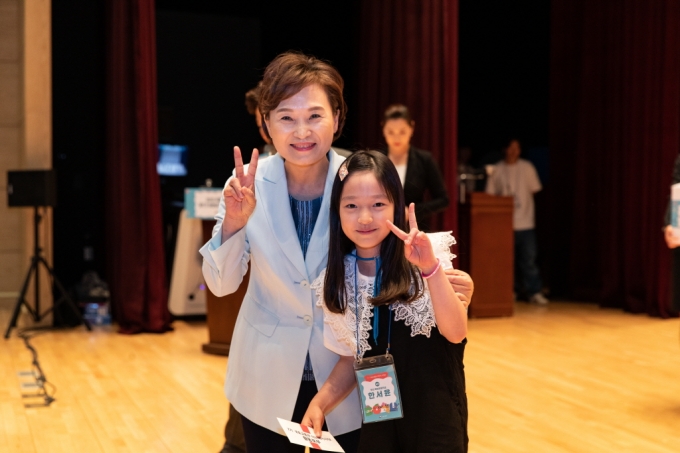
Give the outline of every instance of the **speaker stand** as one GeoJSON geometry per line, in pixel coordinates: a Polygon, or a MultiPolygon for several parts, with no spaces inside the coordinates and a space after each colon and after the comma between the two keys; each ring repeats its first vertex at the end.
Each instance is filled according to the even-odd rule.
{"type": "Polygon", "coordinates": [[[87,330],[91,330],[91,326],[82,316],[78,308],[63,286],[57,278],[49,264],[42,255],[42,249],[39,243],[39,225],[42,219],[37,206],[34,206],[34,252],[31,258],[31,264],[24,280],[23,285],[12,315],[11,319],[4,336],[5,340],[9,338],[11,331],[16,325],[22,306],[25,307],[35,322],[39,322],[45,318],[48,314],[64,303],[73,311],[79,321],[86,326],[87,330]],[[58,290],[61,297],[55,301],[52,307],[40,314],[40,291],[39,272],[41,265],[46,269],[54,285],[58,290]],[[34,274],[35,308],[32,308],[25,299],[31,279],[34,274]]]}

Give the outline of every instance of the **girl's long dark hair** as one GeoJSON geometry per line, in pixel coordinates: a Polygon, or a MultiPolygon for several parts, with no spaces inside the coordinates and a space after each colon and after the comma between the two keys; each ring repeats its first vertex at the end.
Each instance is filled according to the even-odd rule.
{"type": "MultiPolygon", "coordinates": [[[[364,171],[372,172],[385,191],[389,200],[394,204],[394,224],[407,232],[407,223],[403,190],[397,170],[387,156],[377,151],[358,151],[351,155],[340,168],[346,165],[348,173],[342,182],[336,173],[332,190],[330,204],[330,234],[328,263],[324,281],[323,296],[327,308],[333,313],[344,313],[347,303],[344,257],[353,251],[355,246],[342,230],[339,211],[344,181],[354,173],[364,171]]],[[[404,256],[404,242],[390,232],[380,245],[381,273],[375,278],[381,278],[380,293],[370,301],[375,306],[388,304],[398,301],[409,303],[422,295],[423,285],[420,273],[404,256]]]]}

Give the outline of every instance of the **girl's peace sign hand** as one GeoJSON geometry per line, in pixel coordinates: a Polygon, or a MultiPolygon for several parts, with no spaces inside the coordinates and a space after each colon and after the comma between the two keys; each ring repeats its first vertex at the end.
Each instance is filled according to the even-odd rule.
{"type": "Polygon", "coordinates": [[[438,264],[438,262],[433,250],[429,237],[423,232],[418,230],[414,204],[410,203],[408,210],[409,224],[410,230],[408,234],[396,226],[391,221],[387,220],[387,224],[391,231],[398,237],[405,242],[404,253],[407,260],[420,268],[423,273],[428,274],[432,272],[438,264]]]}
{"type": "Polygon", "coordinates": [[[237,145],[234,149],[235,177],[230,178],[223,192],[225,204],[225,215],[222,226],[223,236],[223,241],[245,226],[256,205],[254,180],[257,168],[258,160],[258,150],[254,148],[251,158],[247,173],[244,173],[244,165],[240,149],[237,145]]]}

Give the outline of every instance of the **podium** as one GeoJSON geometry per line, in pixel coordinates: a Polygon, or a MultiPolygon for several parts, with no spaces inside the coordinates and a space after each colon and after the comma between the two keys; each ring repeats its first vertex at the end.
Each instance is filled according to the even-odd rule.
{"type": "MultiPolygon", "coordinates": [[[[234,330],[237,317],[248,285],[250,268],[249,268],[236,292],[222,297],[217,297],[208,289],[205,290],[206,296],[207,319],[209,338],[209,342],[202,345],[202,351],[206,353],[229,356],[230,345],[234,330]]],[[[203,220],[203,241],[204,243],[211,239],[212,235],[212,230],[215,224],[215,220],[203,220]]]]}
{"type": "Polygon", "coordinates": [[[482,192],[469,193],[468,201],[459,205],[459,239],[460,267],[471,275],[474,281],[475,289],[469,312],[469,317],[491,317],[512,316],[514,307],[514,261],[513,198],[493,196],[482,192]]]}
{"type": "MultiPolygon", "coordinates": [[[[242,301],[245,295],[249,280],[249,269],[236,293],[221,297],[215,296],[209,289],[205,288],[205,305],[207,318],[209,341],[202,345],[203,352],[220,355],[229,355],[230,346],[236,321],[242,301]]],[[[222,196],[222,188],[199,187],[201,188],[186,188],[184,204],[188,217],[201,221],[201,246],[212,238],[212,230],[216,222],[214,218],[219,206],[222,196]]]]}
{"type": "Polygon", "coordinates": [[[203,244],[202,226],[202,220],[197,218],[190,218],[186,210],[182,208],[179,218],[169,295],[168,307],[171,313],[176,316],[195,315],[202,315],[206,313],[206,304],[205,293],[210,292],[206,288],[202,273],[202,257],[198,251],[203,244]]]}

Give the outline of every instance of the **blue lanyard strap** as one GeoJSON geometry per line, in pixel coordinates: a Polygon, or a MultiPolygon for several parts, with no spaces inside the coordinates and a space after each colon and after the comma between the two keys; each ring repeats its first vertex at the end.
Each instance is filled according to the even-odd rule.
{"type": "MultiPolygon", "coordinates": [[[[373,297],[376,297],[380,293],[381,279],[381,261],[379,256],[370,258],[365,258],[359,257],[356,253],[352,253],[355,259],[354,293],[355,305],[357,346],[357,358],[359,357],[360,351],[359,343],[360,335],[359,305],[358,290],[358,261],[376,261],[376,272],[373,291],[373,297]]],[[[379,307],[373,307],[373,338],[376,345],[378,344],[379,328],[379,307]]],[[[389,354],[391,345],[391,334],[392,312],[392,308],[390,305],[389,310],[388,335],[387,349],[385,353],[389,354]]]]}

